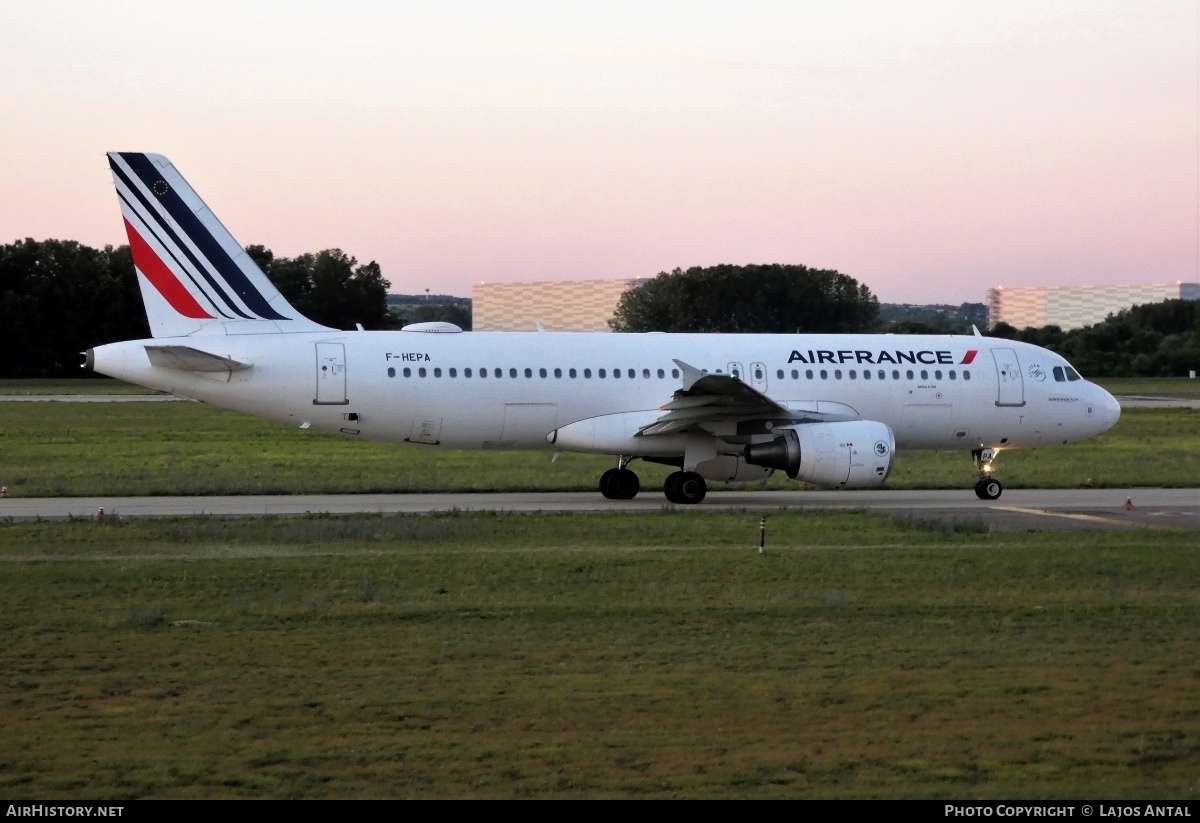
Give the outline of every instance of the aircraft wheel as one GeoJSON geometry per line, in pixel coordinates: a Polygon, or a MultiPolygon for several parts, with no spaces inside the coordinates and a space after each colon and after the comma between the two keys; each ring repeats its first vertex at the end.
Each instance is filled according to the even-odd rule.
{"type": "Polygon", "coordinates": [[[664,493],[669,502],[678,504],[682,502],[678,497],[678,481],[683,472],[677,471],[668,475],[664,482],[664,493]]]}
{"type": "Polygon", "coordinates": [[[634,471],[627,469],[618,469],[610,481],[610,486],[614,493],[613,499],[629,500],[634,498],[640,490],[640,480],[634,471]]]}
{"type": "Polygon", "coordinates": [[[664,492],[670,502],[683,505],[688,505],[702,502],[708,489],[703,477],[694,472],[675,472],[669,475],[664,485],[664,492]]]}
{"type": "Polygon", "coordinates": [[[599,489],[602,495],[607,499],[620,499],[614,487],[614,481],[620,470],[611,467],[602,474],[599,483],[599,489]]]}
{"type": "Polygon", "coordinates": [[[1003,487],[999,481],[992,479],[982,479],[975,486],[975,494],[982,500],[993,500],[997,499],[1002,495],[1003,487]]]}

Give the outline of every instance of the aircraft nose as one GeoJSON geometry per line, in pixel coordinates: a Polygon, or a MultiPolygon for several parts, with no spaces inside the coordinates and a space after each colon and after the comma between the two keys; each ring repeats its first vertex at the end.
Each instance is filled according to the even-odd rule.
{"type": "Polygon", "coordinates": [[[1098,420],[1104,425],[1102,431],[1110,430],[1118,421],[1121,414],[1121,406],[1114,396],[1100,387],[1096,387],[1099,396],[1096,403],[1098,420]]]}

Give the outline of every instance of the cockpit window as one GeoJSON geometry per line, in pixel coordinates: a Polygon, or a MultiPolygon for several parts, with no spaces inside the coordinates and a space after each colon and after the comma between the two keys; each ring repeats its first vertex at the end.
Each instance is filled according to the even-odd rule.
{"type": "Polygon", "coordinates": [[[1082,379],[1080,375],[1071,367],[1067,366],[1065,370],[1068,381],[1077,381],[1082,379]]]}
{"type": "Polygon", "coordinates": [[[1066,380],[1063,368],[1058,366],[1055,366],[1052,371],[1055,382],[1064,382],[1066,380]]]}

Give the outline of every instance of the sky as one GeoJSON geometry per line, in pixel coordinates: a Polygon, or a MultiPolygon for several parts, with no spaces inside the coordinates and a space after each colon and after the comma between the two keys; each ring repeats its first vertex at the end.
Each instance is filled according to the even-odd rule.
{"type": "Polygon", "coordinates": [[[663,270],[721,264],[782,263],[836,269],[864,283],[884,302],[982,302],[989,287],[1129,284],[1200,280],[1200,0],[1087,0],[711,2],[297,2],[0,0],[0,243],[56,237],[98,246],[126,243],[104,153],[113,150],[165,153],[242,244],[263,244],[283,257],[337,247],[365,262],[377,260],[395,292],[468,295],[475,282],[649,277],[663,270]]]}

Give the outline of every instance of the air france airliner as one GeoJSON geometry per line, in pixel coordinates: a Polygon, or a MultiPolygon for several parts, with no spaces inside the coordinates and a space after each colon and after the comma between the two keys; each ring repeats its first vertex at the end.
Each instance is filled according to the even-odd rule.
{"type": "Polygon", "coordinates": [[[612,456],[616,464],[599,477],[599,492],[611,500],[632,499],[641,489],[633,460],[674,466],[662,489],[670,503],[695,504],[705,498],[708,481],[760,481],[780,469],[793,479],[834,488],[879,488],[891,473],[897,448],[969,451],[979,474],[974,492],[985,501],[1002,493],[992,461],[1004,449],[1068,443],[1098,435],[1117,423],[1120,407],[1109,393],[1084,379],[1059,355],[1031,345],[974,335],[957,336],[773,334],[465,333],[449,323],[419,323],[394,331],[345,331],[322,326],[301,315],[290,305],[168,160],[159,154],[109,153],[108,157],[153,338],[98,346],[86,352],[85,368],[144,386],[307,429],[422,448],[591,453],[612,456]]]}

